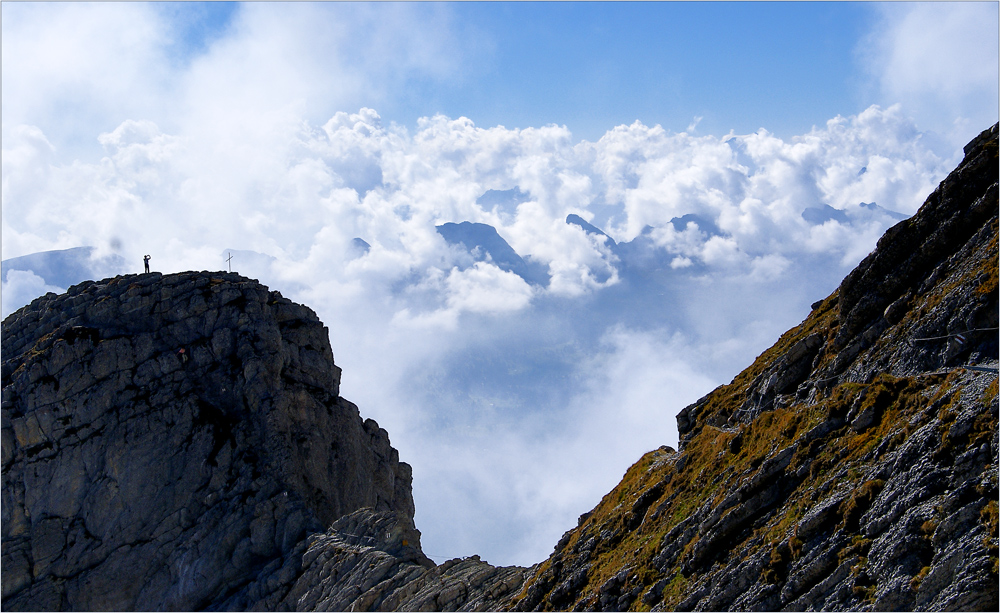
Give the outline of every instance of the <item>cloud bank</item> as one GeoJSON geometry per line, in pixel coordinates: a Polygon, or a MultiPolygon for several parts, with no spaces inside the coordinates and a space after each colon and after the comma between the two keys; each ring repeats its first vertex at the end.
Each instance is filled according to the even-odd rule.
{"type": "Polygon", "coordinates": [[[882,98],[900,102],[906,114],[915,118],[924,131],[933,132],[933,137],[960,148],[977,133],[997,121],[999,99],[997,76],[1000,69],[1000,38],[996,32],[999,16],[997,3],[965,2],[921,2],[917,3],[886,3],[878,5],[879,21],[859,47],[858,52],[882,98]]]}
{"type": "MultiPolygon", "coordinates": [[[[491,225],[516,251],[546,265],[551,278],[545,293],[575,297],[615,282],[616,258],[605,238],[564,221],[573,214],[596,224],[618,244],[648,238],[649,248],[722,270],[777,274],[783,258],[822,253],[854,262],[899,214],[912,214],[945,171],[945,163],[921,144],[921,133],[895,108],[872,107],[856,116],[838,118],[788,143],[767,133],[697,137],[636,123],[615,128],[597,142],[573,143],[570,132],[558,126],[520,130],[476,127],[469,119],[425,118],[414,135],[397,126],[384,127],[376,111],[340,112],[319,128],[302,121],[269,139],[266,146],[230,156],[231,142],[215,143],[207,153],[198,139],[165,133],[149,120],[128,120],[97,138],[106,153],[98,163],[53,164],[51,144],[37,127],[16,127],[4,144],[4,254],[77,246],[88,241],[137,261],[143,252],[155,252],[155,262],[164,269],[215,267],[223,247],[250,250],[276,257],[274,273],[287,280],[306,280],[317,270],[348,287],[363,277],[367,287],[389,288],[414,271],[436,270],[411,283],[413,293],[441,293],[455,314],[474,304],[455,294],[489,286],[496,303],[505,295],[527,296],[520,283],[505,282],[482,266],[454,270],[463,255],[450,249],[435,228],[442,223],[466,221],[491,225]],[[520,201],[503,206],[479,203],[486,192],[516,190],[520,201]],[[371,246],[364,256],[346,261],[355,237],[371,246]],[[808,211],[835,209],[822,224],[808,211]]],[[[511,299],[510,308],[524,307],[524,299],[511,299]]]]}

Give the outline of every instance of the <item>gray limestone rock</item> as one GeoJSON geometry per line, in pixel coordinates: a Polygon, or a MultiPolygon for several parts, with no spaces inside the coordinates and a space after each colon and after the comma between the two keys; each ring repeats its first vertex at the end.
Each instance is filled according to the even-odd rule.
{"type": "MultiPolygon", "coordinates": [[[[125,276],[74,285],[65,295],[41,297],[3,322],[3,608],[8,609],[202,609],[228,598],[238,587],[271,579],[268,568],[298,572],[290,562],[308,534],[320,532],[333,521],[364,507],[411,519],[410,466],[400,462],[386,432],[338,395],[340,371],[334,364],[327,331],[313,311],[236,274],[206,273],[125,276]]],[[[419,534],[411,530],[408,542],[419,548],[419,534]]]]}

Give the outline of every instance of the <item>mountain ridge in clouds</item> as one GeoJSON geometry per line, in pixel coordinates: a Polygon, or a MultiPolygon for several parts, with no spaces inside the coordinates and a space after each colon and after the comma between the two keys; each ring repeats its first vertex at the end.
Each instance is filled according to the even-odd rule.
{"type": "Polygon", "coordinates": [[[437,232],[451,245],[462,245],[476,261],[483,261],[492,263],[502,270],[512,272],[531,284],[546,286],[550,280],[545,267],[531,260],[529,256],[522,258],[497,232],[495,228],[487,224],[464,221],[459,223],[451,222],[436,226],[437,232]]]}
{"type": "MultiPolygon", "coordinates": [[[[36,276],[47,286],[65,289],[81,281],[126,271],[128,267],[122,255],[112,254],[95,257],[96,249],[90,246],[39,252],[2,260],[2,279],[7,284],[9,271],[19,271],[36,276]]],[[[528,255],[523,256],[514,250],[492,225],[464,221],[458,223],[450,222],[435,226],[436,230],[449,245],[461,246],[474,261],[490,263],[502,270],[516,274],[530,284],[546,287],[550,278],[545,266],[528,255]]],[[[663,260],[655,264],[647,255],[657,247],[648,237],[657,229],[648,225],[631,241],[617,242],[601,229],[572,212],[565,219],[567,225],[579,227],[587,234],[604,243],[612,254],[622,261],[611,264],[622,266],[621,272],[663,265],[663,260]]],[[[812,225],[822,225],[830,220],[848,226],[856,221],[878,216],[899,221],[907,217],[872,203],[860,202],[857,207],[862,211],[846,211],[826,205],[804,208],[800,216],[812,225]]],[[[670,224],[677,233],[687,231],[691,223],[694,230],[710,237],[724,234],[712,220],[693,213],[669,219],[670,224]]],[[[223,254],[235,256],[239,265],[255,271],[267,271],[277,259],[273,256],[246,249],[224,249],[223,254]]],[[[356,236],[351,241],[346,256],[348,260],[364,257],[371,249],[371,244],[356,236]]],[[[34,298],[12,287],[11,291],[16,294],[4,315],[34,298]],[[23,301],[15,306],[15,301],[23,301]]],[[[685,268],[691,264],[672,267],[685,268]]]]}

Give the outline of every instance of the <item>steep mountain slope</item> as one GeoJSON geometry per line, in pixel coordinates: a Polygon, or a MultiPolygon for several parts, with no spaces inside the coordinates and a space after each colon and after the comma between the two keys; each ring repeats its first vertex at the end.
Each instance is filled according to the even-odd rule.
{"type": "Polygon", "coordinates": [[[916,216],[893,227],[832,295],[814,305],[814,311],[728,385],[719,388],[679,414],[680,450],[662,448],[649,453],[629,469],[622,482],[560,540],[552,556],[536,569],[512,604],[515,609],[797,610],[814,609],[997,609],[997,354],[997,126],[968,144],[964,161],[928,199],[916,216]]]}
{"type": "Polygon", "coordinates": [[[914,217],[894,226],[833,294],[732,381],[679,414],[680,449],[661,448],[642,456],[613,491],[558,542],[550,559],[530,568],[495,568],[473,556],[436,565],[423,555],[413,520],[409,467],[398,459],[385,431],[339,395],[339,377],[325,329],[312,311],[235,274],[132,275],[79,284],[65,294],[40,297],[2,322],[3,609],[426,610],[665,609],[997,609],[998,150],[996,125],[967,146],[965,158],[914,217]]]}

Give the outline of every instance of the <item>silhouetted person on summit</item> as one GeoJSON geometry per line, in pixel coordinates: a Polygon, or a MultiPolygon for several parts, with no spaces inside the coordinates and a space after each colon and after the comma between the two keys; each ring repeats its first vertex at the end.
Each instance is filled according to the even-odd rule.
{"type": "Polygon", "coordinates": [[[145,273],[149,273],[150,271],[149,265],[150,255],[144,255],[143,259],[144,261],[145,273]]]}

